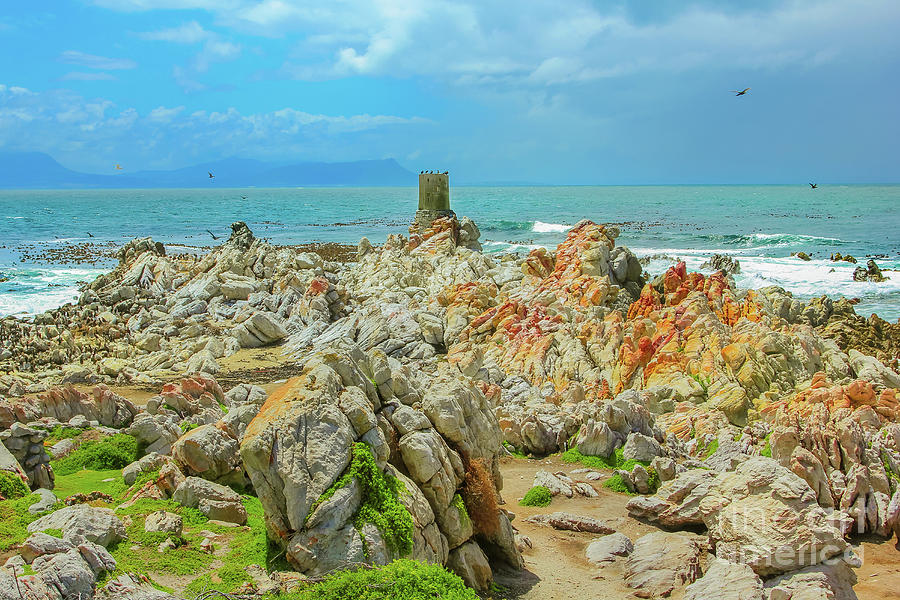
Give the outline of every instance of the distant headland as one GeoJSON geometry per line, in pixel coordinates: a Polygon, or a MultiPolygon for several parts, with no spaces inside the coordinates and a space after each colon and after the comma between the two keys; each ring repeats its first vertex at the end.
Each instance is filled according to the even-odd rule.
{"type": "Polygon", "coordinates": [[[232,158],[171,170],[139,171],[132,173],[111,167],[111,174],[82,173],[65,168],[48,154],[33,152],[0,152],[0,189],[159,188],[250,187],[335,186],[386,186],[415,185],[416,175],[401,166],[393,158],[347,162],[310,162],[287,164],[279,164],[248,159],[232,158]]]}

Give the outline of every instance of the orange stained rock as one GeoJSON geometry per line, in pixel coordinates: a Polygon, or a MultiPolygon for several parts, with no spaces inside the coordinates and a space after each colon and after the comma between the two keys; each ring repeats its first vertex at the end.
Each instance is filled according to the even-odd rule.
{"type": "Polygon", "coordinates": [[[311,297],[322,295],[328,291],[330,285],[327,279],[323,277],[314,277],[310,282],[305,294],[306,296],[311,297]]]}
{"type": "Polygon", "coordinates": [[[454,248],[457,242],[459,227],[459,223],[453,216],[449,217],[440,217],[436,219],[431,223],[430,227],[423,232],[418,231],[414,224],[409,227],[410,238],[406,248],[410,251],[416,249],[433,255],[444,242],[450,242],[454,248]]]}
{"type": "Polygon", "coordinates": [[[555,266],[553,259],[546,248],[540,247],[530,251],[528,255],[522,264],[521,268],[524,274],[543,279],[550,275],[555,266]]]}

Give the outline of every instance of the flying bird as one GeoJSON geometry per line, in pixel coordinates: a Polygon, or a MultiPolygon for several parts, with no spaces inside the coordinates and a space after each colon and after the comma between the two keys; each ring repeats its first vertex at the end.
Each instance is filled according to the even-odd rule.
{"type": "Polygon", "coordinates": [[[817,189],[817,187],[818,187],[816,183],[809,183],[810,187],[813,189],[817,189]]]}
{"type": "Polygon", "coordinates": [[[241,199],[245,200],[246,198],[247,200],[247,196],[243,195],[241,195],[241,199]]]}
{"type": "Polygon", "coordinates": [[[211,172],[208,172],[208,177],[211,179],[215,177],[211,172]]]}
{"type": "Polygon", "coordinates": [[[751,88],[750,89],[749,87],[739,91],[737,90],[733,90],[729,91],[735,93],[736,96],[741,96],[746,94],[751,88]]]}
{"type": "Polygon", "coordinates": [[[94,236],[92,233],[88,232],[87,231],[87,235],[91,238],[95,237],[94,236]]]}
{"type": "Polygon", "coordinates": [[[213,240],[218,240],[220,236],[217,236],[207,229],[206,231],[212,236],[213,240]]]}

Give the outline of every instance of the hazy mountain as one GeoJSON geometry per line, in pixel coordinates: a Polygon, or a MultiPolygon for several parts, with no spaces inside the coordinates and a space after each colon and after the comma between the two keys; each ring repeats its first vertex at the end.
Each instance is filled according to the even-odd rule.
{"type": "Polygon", "coordinates": [[[280,165],[247,159],[231,158],[173,170],[123,172],[107,175],[81,173],[65,168],[48,155],[40,153],[0,153],[0,188],[114,188],[207,187],[213,185],[225,187],[362,186],[414,186],[417,182],[415,174],[403,168],[393,159],[371,160],[335,163],[304,163],[280,165]],[[215,177],[211,179],[207,173],[212,173],[215,177]]]}

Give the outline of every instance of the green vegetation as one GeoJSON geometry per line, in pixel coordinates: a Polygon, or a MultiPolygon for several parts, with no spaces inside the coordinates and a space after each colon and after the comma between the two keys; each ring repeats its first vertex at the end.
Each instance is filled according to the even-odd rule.
{"type": "Polygon", "coordinates": [[[86,441],[80,447],[67,457],[51,462],[56,475],[69,475],[81,470],[86,469],[98,471],[123,468],[138,458],[138,447],[137,440],[132,436],[119,433],[99,441],[86,441]]]}
{"type": "Polygon", "coordinates": [[[508,442],[504,440],[502,443],[504,447],[514,458],[518,458],[522,459],[529,458],[527,455],[519,450],[514,446],[508,442]]]}
{"type": "Polygon", "coordinates": [[[541,507],[545,507],[551,504],[552,500],[552,495],[549,489],[544,486],[533,486],[526,494],[519,504],[523,506],[541,507]]]}
{"type": "Polygon", "coordinates": [[[128,489],[122,478],[121,469],[93,470],[84,469],[64,475],[57,475],[53,492],[62,500],[74,494],[82,493],[87,494],[93,491],[97,491],[110,495],[116,500],[120,500],[128,489]]]}
{"type": "Polygon", "coordinates": [[[64,439],[69,439],[74,438],[81,434],[83,430],[79,428],[58,425],[51,430],[50,429],[48,436],[44,441],[44,446],[52,446],[64,439]]]}
{"type": "Polygon", "coordinates": [[[23,497],[30,494],[29,488],[16,473],[4,470],[0,470],[0,498],[5,499],[14,499],[23,497]]]}
{"type": "Polygon", "coordinates": [[[401,482],[392,476],[381,472],[376,463],[368,445],[360,442],[354,445],[350,464],[342,477],[323,493],[310,510],[306,520],[312,515],[318,506],[332,497],[336,491],[348,485],[355,479],[361,487],[362,503],[354,518],[355,527],[360,531],[366,522],[375,525],[381,533],[387,546],[401,556],[408,556],[412,551],[414,526],[412,516],[403,504],[397,500],[402,486],[401,482]]]}
{"type": "Polygon", "coordinates": [[[603,487],[619,493],[622,493],[628,495],[635,495],[634,493],[629,491],[620,474],[615,474],[603,482],[603,487]]]}
{"type": "Polygon", "coordinates": [[[179,426],[183,433],[186,433],[195,429],[200,425],[186,421],[182,421],[179,426]]]}
{"type": "Polygon", "coordinates": [[[54,537],[61,538],[63,537],[63,533],[61,529],[55,528],[49,528],[44,530],[43,529],[43,533],[54,537]]]}
{"type": "Polygon", "coordinates": [[[718,439],[714,439],[705,449],[703,458],[706,459],[713,455],[717,450],[719,446],[718,439]]]}
{"type": "Polygon", "coordinates": [[[632,459],[624,460],[624,448],[622,447],[616,449],[613,455],[609,458],[598,456],[588,456],[581,454],[577,446],[567,451],[561,455],[561,459],[565,462],[570,463],[579,463],[589,468],[596,469],[619,469],[631,471],[635,465],[640,464],[645,467],[649,465],[649,462],[632,459]]]}
{"type": "Polygon", "coordinates": [[[691,374],[690,377],[694,379],[701,387],[705,395],[708,391],[708,388],[711,382],[711,377],[702,377],[698,374],[691,374]]]}
{"type": "Polygon", "coordinates": [[[382,567],[371,569],[364,568],[353,571],[343,571],[330,576],[325,581],[311,585],[301,591],[275,596],[272,600],[343,600],[350,598],[357,600],[477,600],[477,596],[473,590],[465,586],[461,578],[438,565],[428,565],[416,561],[401,559],[382,567]]]}
{"type": "Polygon", "coordinates": [[[457,510],[459,514],[461,523],[465,523],[471,521],[464,502],[462,496],[458,493],[456,493],[451,501],[451,506],[454,506],[457,510]]]}
{"type": "Polygon", "coordinates": [[[765,444],[763,448],[759,455],[771,458],[772,456],[772,452],[770,442],[771,432],[764,438],[765,444]]]}
{"type": "Polygon", "coordinates": [[[28,511],[28,507],[39,499],[37,495],[31,494],[14,499],[8,499],[0,502],[0,553],[18,545],[28,537],[27,526],[42,515],[33,515],[28,511]]]}

